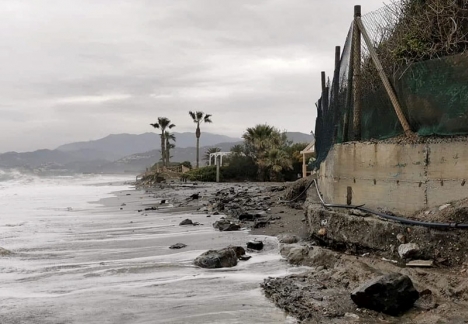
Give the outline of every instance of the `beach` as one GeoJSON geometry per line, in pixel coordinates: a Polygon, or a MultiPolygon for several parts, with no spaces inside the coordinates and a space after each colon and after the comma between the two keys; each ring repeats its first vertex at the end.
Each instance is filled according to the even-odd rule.
{"type": "Polygon", "coordinates": [[[215,186],[181,187],[171,191],[163,188],[150,191],[134,190],[128,179],[88,177],[84,179],[43,180],[35,178],[15,186],[2,188],[2,212],[9,215],[0,222],[1,235],[0,246],[10,251],[10,255],[3,256],[0,271],[1,299],[0,323],[257,323],[295,323],[294,319],[286,315],[264,296],[260,286],[265,278],[282,276],[303,272],[307,267],[294,267],[285,262],[278,252],[278,239],[263,234],[261,229],[252,236],[247,228],[232,232],[219,232],[211,225],[222,216],[198,211],[215,186]],[[246,242],[253,239],[262,240],[265,246],[262,251],[246,251],[252,258],[232,268],[214,269],[203,269],[195,266],[192,260],[205,251],[233,245],[245,246],[246,242]],[[195,204],[175,208],[173,202],[186,199],[191,192],[201,192],[200,197],[195,204]],[[196,226],[178,226],[186,217],[202,225],[196,226]],[[174,243],[184,243],[188,247],[178,250],[168,249],[174,243]]]}

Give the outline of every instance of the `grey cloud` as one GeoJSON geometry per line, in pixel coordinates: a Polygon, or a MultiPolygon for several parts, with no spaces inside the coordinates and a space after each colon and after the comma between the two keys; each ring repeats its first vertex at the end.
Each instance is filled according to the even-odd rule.
{"type": "MultiPolygon", "coordinates": [[[[0,59],[3,63],[0,78],[0,115],[0,152],[10,150],[29,150],[46,147],[52,148],[69,141],[94,139],[112,133],[140,133],[152,130],[147,126],[159,116],[167,116],[176,123],[178,131],[193,131],[193,124],[187,114],[187,110],[202,110],[212,114],[214,123],[205,127],[210,131],[239,136],[245,128],[258,123],[268,122],[282,129],[307,132],[314,128],[316,114],[314,105],[320,94],[320,71],[325,70],[330,74],[333,67],[334,46],[343,44],[351,21],[353,4],[348,0],[236,0],[52,0],[45,3],[41,0],[20,0],[0,2],[0,59]]],[[[382,5],[380,1],[362,0],[363,12],[377,9],[382,5]]]]}

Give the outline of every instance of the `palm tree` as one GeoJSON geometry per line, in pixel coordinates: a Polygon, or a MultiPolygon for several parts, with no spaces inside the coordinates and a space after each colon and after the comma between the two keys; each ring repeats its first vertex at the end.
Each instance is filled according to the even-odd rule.
{"type": "Polygon", "coordinates": [[[244,146],[240,144],[237,144],[232,147],[231,146],[230,152],[233,154],[231,155],[238,156],[243,155],[245,151],[244,146]]]}
{"type": "Polygon", "coordinates": [[[273,164],[268,158],[269,153],[272,149],[281,150],[287,146],[287,139],[286,135],[276,128],[266,124],[260,124],[251,128],[247,128],[246,132],[242,136],[244,140],[246,154],[254,160],[258,167],[258,175],[260,180],[264,179],[267,175],[267,170],[278,163],[273,164]]]}
{"type": "Polygon", "coordinates": [[[170,150],[173,148],[175,148],[175,144],[169,142],[171,141],[175,142],[176,140],[174,133],[170,133],[166,131],[165,134],[165,142],[166,140],[165,149],[165,159],[166,167],[168,167],[170,162],[170,150]]]}
{"type": "Polygon", "coordinates": [[[270,176],[270,180],[274,181],[278,181],[280,172],[284,169],[293,169],[290,157],[284,150],[276,148],[272,148],[267,152],[265,162],[265,167],[269,168],[270,176]]]}
{"type": "Polygon", "coordinates": [[[212,115],[199,111],[194,111],[196,112],[189,111],[189,115],[192,117],[193,121],[197,124],[196,133],[195,133],[197,141],[196,142],[196,150],[197,148],[196,157],[196,168],[199,168],[199,139],[201,135],[200,127],[200,123],[204,122],[205,123],[212,123],[211,119],[210,119],[212,115]]]}
{"type": "Polygon", "coordinates": [[[166,129],[175,127],[168,118],[164,117],[158,117],[158,121],[157,123],[149,124],[154,127],[161,130],[161,135],[160,133],[161,141],[161,159],[164,166],[165,163],[165,158],[166,154],[165,145],[166,144],[165,137],[165,133],[166,129]]]}

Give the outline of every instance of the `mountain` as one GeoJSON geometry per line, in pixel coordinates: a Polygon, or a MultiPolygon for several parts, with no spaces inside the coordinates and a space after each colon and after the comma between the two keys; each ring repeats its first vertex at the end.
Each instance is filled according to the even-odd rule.
{"type": "MultiPolygon", "coordinates": [[[[123,158],[113,162],[102,165],[98,170],[98,172],[113,173],[131,172],[138,173],[143,171],[147,168],[150,167],[160,160],[161,154],[159,150],[154,150],[146,152],[134,154],[123,158]]],[[[190,161],[194,166],[196,161],[196,147],[180,148],[177,147],[171,150],[171,162],[179,162],[190,161]]],[[[211,146],[200,147],[200,165],[203,165],[207,162],[203,160],[204,153],[211,147],[219,147],[223,151],[230,151],[231,147],[237,144],[241,144],[243,142],[232,142],[230,143],[221,143],[211,146]]]]}
{"type": "Polygon", "coordinates": [[[288,139],[294,143],[309,143],[316,138],[314,136],[313,134],[308,134],[297,132],[286,132],[288,139]]]}
{"type": "MultiPolygon", "coordinates": [[[[146,133],[140,135],[124,134],[110,135],[102,139],[85,142],[79,142],[63,145],[54,150],[40,150],[22,153],[12,152],[0,154],[0,168],[20,168],[33,171],[47,171],[99,173],[130,172],[139,173],[160,159],[159,145],[160,139],[156,133],[146,133]]],[[[176,162],[190,161],[193,165],[196,158],[195,139],[193,133],[175,133],[177,138],[176,148],[170,151],[172,156],[171,161],[176,162]]],[[[201,137],[200,153],[201,157],[209,147],[219,147],[223,151],[229,151],[232,146],[243,142],[239,139],[217,134],[203,133],[201,137]]],[[[314,137],[308,134],[294,132],[290,132],[286,134],[293,143],[310,142],[314,137]]]]}
{"type": "MultiPolygon", "coordinates": [[[[79,142],[67,144],[58,147],[56,150],[66,152],[85,150],[92,150],[110,154],[119,158],[138,153],[145,152],[159,148],[160,144],[160,138],[159,134],[153,133],[145,133],[140,135],[130,134],[115,134],[107,136],[101,139],[84,142],[79,142]]],[[[229,142],[237,142],[241,139],[210,133],[202,133],[200,140],[200,147],[205,146],[211,146],[218,143],[229,142]]],[[[196,141],[194,133],[184,132],[186,133],[173,133],[176,137],[176,146],[180,148],[195,147],[196,141]]]]}

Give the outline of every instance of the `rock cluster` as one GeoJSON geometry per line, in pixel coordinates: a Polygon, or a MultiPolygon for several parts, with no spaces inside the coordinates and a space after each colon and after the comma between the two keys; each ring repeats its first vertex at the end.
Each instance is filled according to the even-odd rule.
{"type": "MultiPolygon", "coordinates": [[[[215,212],[223,213],[244,222],[253,222],[253,227],[259,227],[266,226],[271,219],[268,214],[268,211],[274,203],[270,193],[262,193],[262,189],[257,187],[239,188],[237,189],[233,187],[217,191],[214,197],[210,201],[211,209],[215,212]]],[[[270,191],[280,191],[285,189],[282,187],[272,187],[266,188],[270,191]]]]}

